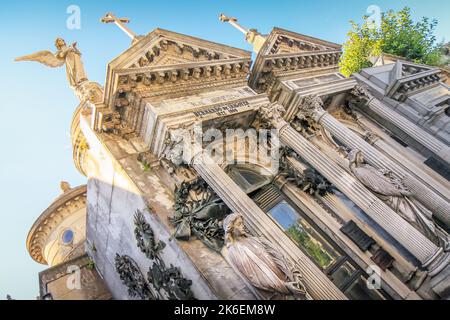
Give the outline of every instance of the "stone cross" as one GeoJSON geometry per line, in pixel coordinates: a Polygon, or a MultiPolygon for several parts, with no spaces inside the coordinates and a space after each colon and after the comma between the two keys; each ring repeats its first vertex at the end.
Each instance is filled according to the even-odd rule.
{"type": "Polygon", "coordinates": [[[127,18],[119,18],[115,17],[112,13],[107,13],[101,20],[102,23],[113,23],[115,24],[123,31],[134,41],[138,39],[138,36],[130,29],[125,25],[131,21],[127,18]]]}
{"type": "Polygon", "coordinates": [[[225,16],[222,12],[219,17],[220,21],[225,22],[227,22],[234,27],[240,31],[245,35],[247,34],[249,30],[242,26],[237,23],[238,20],[235,18],[231,18],[227,16],[225,16]]]}

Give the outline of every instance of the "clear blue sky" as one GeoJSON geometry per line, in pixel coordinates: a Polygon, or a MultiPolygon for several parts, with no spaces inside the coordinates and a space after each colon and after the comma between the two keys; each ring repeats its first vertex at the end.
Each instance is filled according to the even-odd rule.
{"type": "Polygon", "coordinates": [[[72,115],[78,101],[68,86],[63,69],[50,69],[36,63],[12,63],[15,57],[46,49],[55,50],[53,45],[55,37],[63,37],[70,43],[77,41],[90,79],[103,84],[105,76],[106,64],[129,46],[129,39],[113,25],[103,25],[98,21],[108,10],[132,20],[130,26],[136,33],[145,34],[157,27],[191,35],[245,49],[250,49],[239,32],[218,21],[219,12],[238,17],[242,25],[267,33],[275,26],[340,43],[345,41],[350,19],[359,20],[369,5],[374,4],[385,10],[390,8],[399,9],[406,5],[411,6],[414,16],[426,16],[439,19],[438,38],[450,40],[450,2],[446,0],[377,1],[373,0],[334,1],[316,0],[311,1],[295,0],[249,1],[236,0],[106,1],[16,1],[3,2],[0,14],[1,27],[0,84],[1,89],[0,110],[0,136],[2,140],[0,171],[1,220],[0,225],[0,299],[4,299],[7,293],[18,299],[34,299],[38,294],[38,272],[46,268],[32,261],[24,247],[28,230],[39,215],[59,193],[59,182],[67,179],[73,186],[85,183],[85,179],[74,169],[69,132],[72,115]],[[74,4],[81,8],[81,30],[70,30],[66,29],[67,7],[74,4]]]}

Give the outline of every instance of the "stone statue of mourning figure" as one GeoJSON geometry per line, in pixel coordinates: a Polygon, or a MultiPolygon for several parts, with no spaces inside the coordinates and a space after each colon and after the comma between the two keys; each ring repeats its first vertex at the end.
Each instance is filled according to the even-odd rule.
{"type": "Polygon", "coordinates": [[[289,261],[269,242],[265,238],[254,237],[248,234],[245,228],[242,215],[234,213],[227,216],[223,222],[225,234],[225,244],[224,255],[235,271],[242,276],[247,283],[256,289],[255,294],[261,299],[289,300],[293,299],[300,300],[310,300],[311,298],[306,289],[299,271],[292,267],[289,261]]]}
{"type": "Polygon", "coordinates": [[[349,154],[349,163],[351,171],[357,179],[403,218],[420,231],[429,239],[438,246],[443,247],[447,252],[450,248],[450,242],[449,235],[443,230],[435,224],[432,218],[432,213],[415,200],[412,193],[399,181],[391,176],[391,172],[379,170],[370,165],[365,162],[363,154],[360,150],[352,150],[349,154]]]}

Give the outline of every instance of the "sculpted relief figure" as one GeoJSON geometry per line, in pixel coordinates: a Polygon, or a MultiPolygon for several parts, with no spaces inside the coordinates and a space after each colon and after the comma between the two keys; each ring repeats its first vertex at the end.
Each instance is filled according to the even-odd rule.
{"type": "Polygon", "coordinates": [[[87,80],[87,78],[81,58],[81,54],[75,43],[69,46],[66,43],[62,38],[56,38],[55,44],[57,51],[54,53],[45,50],[21,57],[15,59],[15,61],[36,61],[50,67],[54,68],[63,66],[65,63],[66,69],[67,77],[71,86],[76,87],[83,82],[87,80]]]}
{"type": "Polygon", "coordinates": [[[225,233],[225,237],[226,251],[225,256],[234,269],[244,277],[248,283],[258,289],[258,294],[263,299],[297,299],[302,300],[311,298],[306,289],[299,271],[294,269],[289,262],[271,243],[264,239],[251,236],[246,231],[242,215],[238,214],[230,214],[224,220],[223,225],[225,233]]]}
{"type": "Polygon", "coordinates": [[[434,243],[446,250],[450,249],[449,241],[449,237],[446,232],[436,225],[432,219],[432,214],[418,202],[414,201],[413,194],[398,181],[391,177],[388,172],[381,171],[368,164],[366,164],[362,152],[358,150],[352,150],[349,154],[349,158],[350,168],[355,177],[377,196],[408,222],[421,232],[434,243]]]}

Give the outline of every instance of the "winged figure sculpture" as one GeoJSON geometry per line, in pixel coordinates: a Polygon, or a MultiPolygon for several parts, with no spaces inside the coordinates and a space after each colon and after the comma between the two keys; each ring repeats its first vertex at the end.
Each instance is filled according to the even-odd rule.
{"type": "Polygon", "coordinates": [[[16,58],[15,61],[33,61],[38,62],[52,68],[61,67],[65,64],[66,66],[67,77],[71,86],[74,87],[87,80],[87,78],[81,58],[81,54],[75,43],[69,46],[67,46],[65,41],[61,38],[56,38],[55,44],[57,51],[53,53],[47,50],[39,51],[35,53],[28,55],[16,58]]]}

